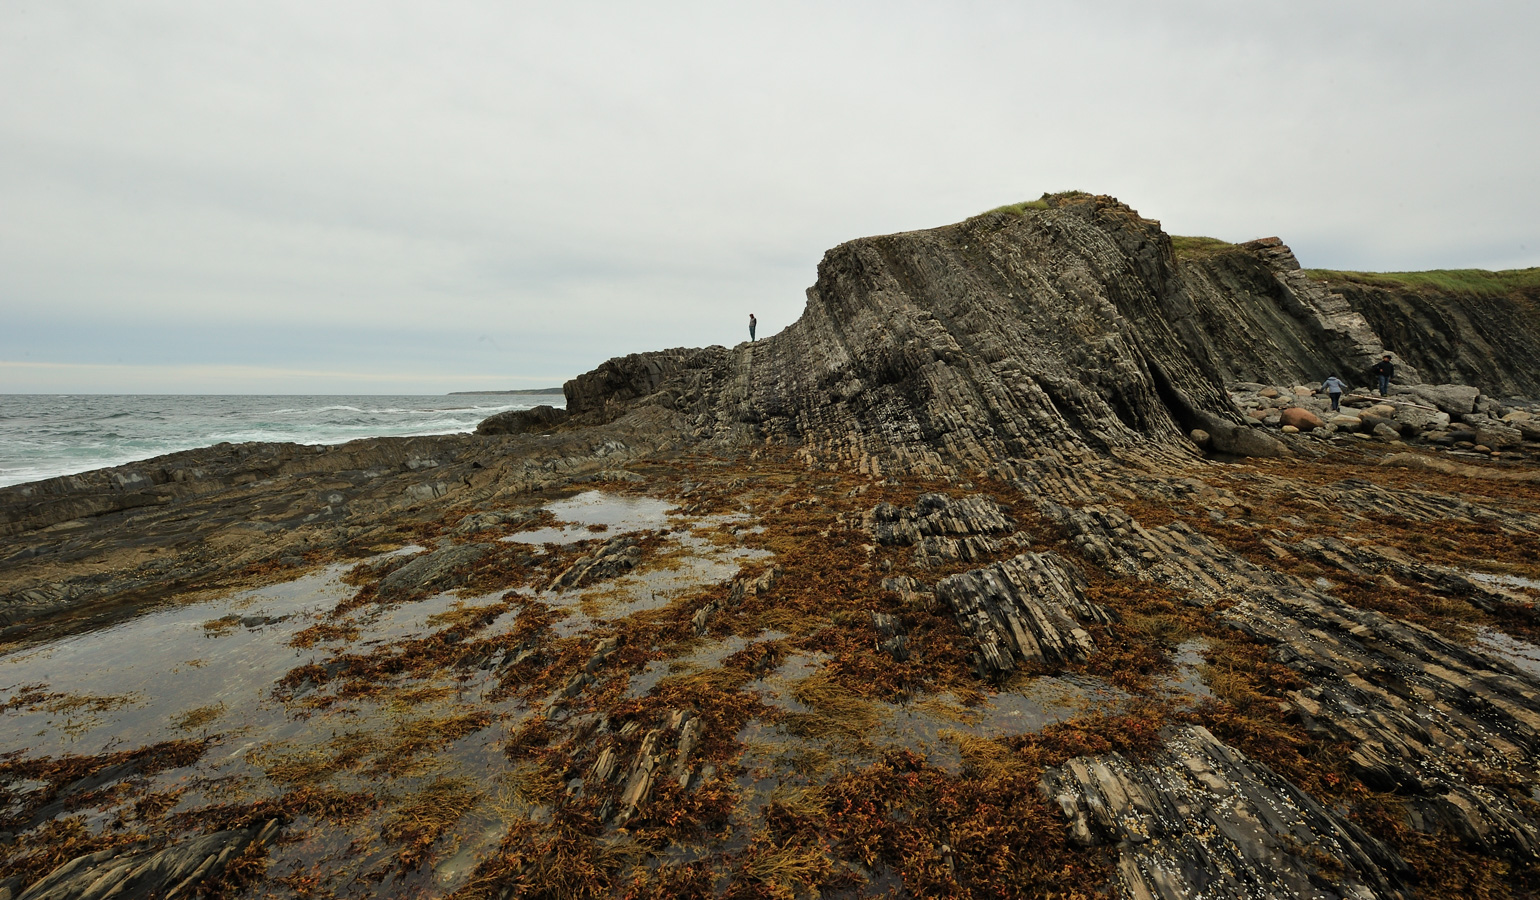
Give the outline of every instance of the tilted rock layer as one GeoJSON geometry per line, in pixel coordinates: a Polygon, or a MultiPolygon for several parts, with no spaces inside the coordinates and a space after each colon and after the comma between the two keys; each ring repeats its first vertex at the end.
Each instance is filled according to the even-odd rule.
{"type": "MultiPolygon", "coordinates": [[[[12,641],[36,641],[132,616],[145,604],[203,598],[355,558],[348,597],[285,645],[297,659],[269,694],[300,722],[336,713],[343,724],[379,691],[403,744],[345,733],[247,778],[276,788],[248,806],[144,801],[118,819],[150,822],[131,841],[101,823],[64,826],[67,810],[132,796],[119,757],[2,758],[8,855],[0,893],[66,897],[111,874],[144,896],[211,889],[298,897],[321,881],[338,895],[541,896],[846,896],[1070,896],[1101,888],[1131,898],[1528,896],[1540,883],[1540,624],[1540,495],[1531,397],[1540,397],[1535,296],[1416,292],[1305,271],[1277,238],[1232,245],[1177,240],[1112,198],[1069,194],[932,230],[854,240],[827,252],[798,322],[758,343],[638,354],[611,360],[566,385],[567,408],[504,415],[471,435],[356,442],[339,448],[231,445],[0,491],[0,623],[12,641]],[[593,487],[661,507],[647,526],[564,525],[552,508],[593,487]],[[1399,366],[1390,398],[1354,392],[1334,414],[1317,388],[1332,373],[1361,388],[1364,370],[1389,351],[1399,366]],[[437,597],[439,613],[360,645],[358,634],[437,597]],[[466,739],[435,762],[475,772],[432,780],[407,762],[466,739]],[[307,857],[335,820],[355,829],[334,858],[307,857]],[[402,716],[432,702],[454,703],[454,715],[406,728],[402,716]],[[496,808],[457,824],[476,796],[496,808]],[[671,581],[695,564],[705,586],[671,581]]],[[[282,618],[235,614],[205,623],[209,636],[291,626],[282,618]]],[[[37,685],[13,689],[0,714],[67,708],[37,685]]]]}

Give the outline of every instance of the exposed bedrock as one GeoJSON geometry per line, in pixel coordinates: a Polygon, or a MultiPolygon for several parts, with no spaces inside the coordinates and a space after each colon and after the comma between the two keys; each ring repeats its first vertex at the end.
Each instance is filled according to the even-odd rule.
{"type": "Polygon", "coordinates": [[[1540,291],[1524,289],[1473,297],[1431,287],[1414,290],[1394,289],[1333,276],[1328,286],[1364,317],[1386,348],[1416,368],[1425,382],[1476,385],[1494,397],[1540,398],[1540,372],[1529,362],[1540,358],[1540,291]]]}
{"type": "Polygon", "coordinates": [[[1118,851],[1117,876],[1124,896],[1142,900],[1179,900],[1183,898],[1262,898],[1327,900],[1410,896],[1404,887],[1410,869],[1395,853],[1276,774],[1219,741],[1199,725],[1170,731],[1158,759],[1136,764],[1117,754],[1077,758],[1045,775],[1041,789],[1070,822],[1072,839],[1084,845],[1111,845],[1118,851]]]}
{"type": "MultiPolygon", "coordinates": [[[[280,836],[282,822],[272,818],[241,830],[223,831],[195,837],[158,849],[109,849],[78,858],[63,865],[16,896],[20,900],[179,900],[204,896],[206,887],[221,876],[229,864],[247,850],[260,850],[280,836]]],[[[0,886],[5,896],[11,896],[9,888],[0,886]]]]}
{"type": "Polygon", "coordinates": [[[545,404],[530,409],[506,411],[490,417],[479,424],[475,432],[480,435],[523,434],[548,431],[567,420],[569,413],[564,409],[557,409],[545,404]]]}
{"type": "Polygon", "coordinates": [[[1152,454],[1191,454],[1185,434],[1198,427],[1213,437],[1212,450],[1235,455],[1275,455],[1283,450],[1273,437],[1247,428],[1221,388],[1230,382],[1314,383],[1334,372],[1358,384],[1384,351],[1397,354],[1397,386],[1455,381],[1502,393],[1540,394],[1540,377],[1514,360],[1537,358],[1540,331],[1532,297],[1406,296],[1323,280],[1304,271],[1276,237],[1179,258],[1159,225],[1108,197],[1049,197],[1047,209],[987,214],[949,227],[848,241],[825,254],[802,318],[778,335],[736,348],[677,349],[618,358],[567,384],[568,409],[581,421],[603,421],[639,404],[656,404],[686,416],[695,435],[720,441],[767,438],[796,440],[813,461],[912,471],[944,471],[1054,453],[1066,458],[1136,446],[1152,454]],[[1449,328],[1439,342],[1420,346],[1405,333],[1419,324],[1449,328]]]}
{"type": "Polygon", "coordinates": [[[992,678],[1011,673],[1020,663],[1062,664],[1083,659],[1096,650],[1090,635],[1080,626],[1081,622],[1107,624],[1108,612],[1085,599],[1085,577],[1058,555],[1026,553],[989,567],[942,579],[936,586],[936,596],[949,605],[962,628],[976,644],[975,666],[981,675],[992,678]]]}
{"type": "MultiPolygon", "coordinates": [[[[1306,272],[1278,238],[1178,252],[1158,224],[1110,198],[1068,194],[1022,214],[992,213],[944,228],[850,241],[826,253],[802,317],[786,330],[756,344],[636,355],[613,361],[566,386],[574,421],[597,423],[652,406],[672,412],[708,448],[787,442],[810,464],[892,475],[990,475],[1010,481],[1085,561],[1113,576],[1170,588],[1266,646],[1308,686],[1289,695],[1290,715],[1320,741],[1351,747],[1349,765],[1367,787],[1400,797],[1411,827],[1529,867],[1540,859],[1540,827],[1530,803],[1495,785],[1533,783],[1540,775],[1540,695],[1533,678],[1492,654],[1335,597],[1330,584],[1262,568],[1181,521],[1148,527],[1114,504],[1198,491],[1220,519],[1243,502],[1196,477],[1206,466],[1196,445],[1229,457],[1335,453],[1273,435],[1265,424],[1393,442],[1427,431],[1497,449],[1524,440],[1523,420],[1502,421],[1488,396],[1540,395],[1540,321],[1533,298],[1399,292],[1306,272]],[[1361,403],[1329,420],[1325,400],[1252,404],[1263,416],[1243,415],[1226,389],[1234,385],[1313,385],[1332,373],[1361,386],[1369,367],[1388,351],[1397,361],[1393,408],[1361,403]]],[[[1120,879],[1131,896],[1400,896],[1406,889],[1406,863],[1305,793],[1197,728],[1168,734],[1162,762],[1077,759],[1048,782],[1083,838],[1123,845],[1120,879]],[[1317,865],[1325,855],[1341,861],[1342,875],[1317,865]],[[1106,811],[1117,797],[1132,818],[1106,811]]],[[[1077,564],[1050,552],[1004,556],[1016,524],[988,504],[928,494],[912,510],[879,505],[859,523],[879,545],[914,546],[917,567],[978,560],[981,567],[928,584],[908,575],[883,581],[911,607],[949,608],[970,641],[979,675],[995,679],[1024,664],[1065,665],[1096,652],[1086,625],[1113,622],[1110,612],[1088,601],[1077,564]]],[[[1291,537],[1258,529],[1257,542],[1283,561],[1299,558],[1497,607],[1508,600],[1454,570],[1326,535],[1291,537]]],[[[1487,528],[1540,540],[1540,521],[1532,514],[1430,492],[1399,491],[1346,480],[1310,502],[1348,515],[1487,528]]]]}
{"type": "MultiPolygon", "coordinates": [[[[296,569],[325,559],[359,556],[378,544],[398,546],[411,536],[410,523],[436,517],[447,509],[471,507],[481,511],[462,518],[455,534],[516,525],[521,513],[507,511],[507,503],[523,504],[530,492],[576,483],[633,480],[637,476],[621,469],[629,461],[677,445],[681,429],[671,412],[652,407],[634,411],[604,427],[545,434],[364,439],[330,447],[289,444],[223,444],[95,471],[0,489],[0,633],[8,637],[27,631],[48,616],[81,608],[103,608],[114,598],[135,598],[132,603],[113,602],[121,611],[182,591],[270,570],[296,569]]],[[[452,586],[429,579],[390,585],[401,596],[452,586]]],[[[422,574],[423,562],[399,577],[422,574]]]]}
{"type": "MultiPolygon", "coordinates": [[[[1227,433],[1242,423],[1220,387],[1223,372],[1204,369],[1205,359],[1186,351],[1166,309],[1181,289],[1169,238],[1154,223],[1109,198],[1088,198],[1024,216],[994,213],[944,228],[856,240],[826,253],[802,318],[777,336],[732,350],[666,351],[618,359],[568,384],[568,408],[578,421],[601,421],[637,404],[659,404],[686,416],[695,435],[718,442],[766,438],[796,441],[814,462],[853,464],[867,470],[945,471],[1050,453],[1076,459],[1121,447],[1181,455],[1194,453],[1185,435],[1192,426],[1227,433]]],[[[1249,450],[1278,453],[1277,443],[1261,435],[1249,450]]]]}
{"type": "MultiPolygon", "coordinates": [[[[1274,658],[1296,670],[1310,686],[1291,695],[1293,708],[1308,730],[1354,747],[1351,763],[1367,786],[1399,794],[1414,813],[1414,825],[1429,831],[1452,831],[1485,851],[1529,862],[1540,857],[1540,827],[1530,811],[1468,775],[1474,770],[1490,773],[1486,778],[1531,783],[1540,778],[1540,696],[1533,678],[1493,655],[1452,643],[1426,628],[1347,604],[1331,594],[1329,586],[1310,584],[1259,567],[1217,545],[1181,523],[1147,529],[1116,508],[1073,509],[1045,502],[1043,511],[1059,523],[1086,555],[1123,574],[1186,592],[1192,603],[1233,601],[1220,618],[1272,647],[1274,658]]],[[[1444,504],[1403,496],[1401,512],[1434,522],[1460,513],[1444,504]]],[[[1376,499],[1391,500],[1371,485],[1340,498],[1358,509],[1372,509],[1376,499]]],[[[1540,535],[1540,521],[1513,523],[1540,535]]],[[[1466,503],[1466,514],[1483,512],[1466,503]]]]}

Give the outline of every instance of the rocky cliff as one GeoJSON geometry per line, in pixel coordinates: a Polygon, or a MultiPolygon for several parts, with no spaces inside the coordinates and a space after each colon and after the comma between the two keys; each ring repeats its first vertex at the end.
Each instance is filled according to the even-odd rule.
{"type": "Polygon", "coordinates": [[[1070,193],[932,230],[855,240],[827,252],[800,320],[759,343],[622,356],[566,384],[567,407],[490,419],[475,435],[356,442],[339,448],[227,445],[0,492],[0,596],[11,653],[0,657],[0,729],[0,897],[111,896],[800,897],[1456,898],[1533,896],[1540,887],[1540,463],[1540,407],[1511,397],[1540,395],[1532,294],[1433,289],[1303,270],[1277,238],[1236,245],[1177,239],[1114,199],[1070,193]],[[1334,372],[1350,382],[1385,351],[1400,363],[1390,397],[1351,391],[1335,412],[1314,383],[1334,372]],[[69,662],[84,644],[125,669],[108,680],[69,662]],[[119,633],[138,650],[111,657],[119,633]]]}
{"type": "Polygon", "coordinates": [[[1428,383],[1473,385],[1495,396],[1540,396],[1534,365],[1540,334],[1534,290],[1500,297],[1381,288],[1301,270],[1291,251],[1275,237],[1238,245],[1209,242],[1199,251],[1179,255],[1159,225],[1110,198],[1073,194],[1046,198],[1041,209],[995,212],[944,228],[856,240],[826,253],[802,318],[780,334],[730,353],[721,348],[644,353],[611,361],[567,385],[568,410],[588,422],[609,421],[638,404],[657,404],[685,417],[694,437],[726,444],[764,439],[792,441],[822,463],[935,471],[996,467],[1049,456],[1079,459],[1137,446],[1141,453],[1190,453],[1185,435],[1196,427],[1215,434],[1221,451],[1248,455],[1280,452],[1259,435],[1230,435],[1239,419],[1224,390],[1235,383],[1316,384],[1330,374],[1363,386],[1367,369],[1388,351],[1396,358],[1398,386],[1428,383]]]}

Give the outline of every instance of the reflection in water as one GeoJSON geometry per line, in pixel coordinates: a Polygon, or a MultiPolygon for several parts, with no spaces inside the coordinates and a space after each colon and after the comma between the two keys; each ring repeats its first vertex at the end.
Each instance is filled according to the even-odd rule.
{"type": "Polygon", "coordinates": [[[1511,636],[1497,630],[1483,627],[1477,630],[1477,643],[1480,648],[1500,657],[1529,675],[1540,678],[1540,646],[1511,636]]]}
{"type": "Polygon", "coordinates": [[[617,495],[595,490],[586,492],[567,499],[547,504],[545,508],[563,525],[520,532],[503,538],[503,541],[538,545],[548,543],[566,544],[602,535],[607,537],[632,532],[667,528],[671,522],[667,513],[673,504],[655,498],[617,495]]]}
{"type": "MultiPolygon", "coordinates": [[[[270,849],[269,877],[318,872],[337,896],[438,895],[457,889],[516,819],[540,818],[541,809],[515,801],[504,737],[527,718],[545,712],[518,699],[489,700],[500,679],[496,669],[447,668],[420,679],[380,676],[365,697],[301,688],[285,703],[273,691],[297,667],[334,665],[341,656],[396,653],[403,641],[426,637],[466,619],[465,610],[503,604],[505,593],[461,599],[445,593],[398,604],[369,603],[340,615],[332,612],[357,591],[341,580],[348,566],[337,565],[290,582],[145,614],[99,631],[78,634],[0,657],[0,750],[35,757],[100,754],[178,738],[213,738],[214,744],[199,763],[146,778],[143,791],[179,791],[174,812],[277,797],[288,790],[313,786],[360,792],[372,804],[355,824],[343,828],[300,816],[287,826],[285,841],[270,849]],[[399,842],[384,838],[394,817],[447,786],[461,799],[439,863],[404,873],[394,866],[399,842]],[[332,632],[304,648],[290,645],[297,633],[325,622],[332,632]]],[[[731,517],[693,518],[686,528],[670,519],[665,501],[590,492],[549,506],[567,526],[515,535],[527,544],[585,540],[645,529],[667,530],[667,540],[632,572],[591,586],[538,595],[570,614],[556,626],[559,634],[576,634],[632,612],[665,606],[703,586],[731,580],[744,562],[769,556],[712,533],[731,517]]],[[[746,643],[740,640],[700,651],[680,663],[709,668],[746,643]]],[[[86,828],[104,828],[123,807],[83,810],[86,828]]],[[[509,611],[478,632],[484,638],[512,629],[517,611],[509,611]]],[[[668,672],[649,668],[633,688],[644,691],[668,672]]],[[[8,786],[14,797],[30,788],[18,782],[8,786]]]]}
{"type": "Polygon", "coordinates": [[[1471,580],[1501,587],[1514,587],[1540,590],[1540,581],[1519,576],[1482,573],[1467,573],[1467,577],[1471,580]]]}
{"type": "Polygon", "coordinates": [[[1184,641],[1177,646],[1171,660],[1174,666],[1174,672],[1163,680],[1162,688],[1169,694],[1179,695],[1186,698],[1189,702],[1214,697],[1212,692],[1203,677],[1199,667],[1205,662],[1204,653],[1209,645],[1201,637],[1184,641]]]}
{"type": "Polygon", "coordinates": [[[286,643],[290,636],[353,592],[339,580],[345,567],[334,566],[289,583],[243,592],[229,598],[146,614],[101,631],[77,635],[0,657],[0,691],[13,698],[26,685],[45,685],[44,690],[79,697],[131,697],[136,699],[115,709],[100,711],[87,727],[58,727],[49,708],[24,707],[0,717],[0,746],[46,756],[62,753],[93,754],[116,748],[140,746],[173,737],[173,721],[199,708],[221,707],[220,722],[204,721],[218,732],[231,723],[250,724],[282,717],[281,709],[263,699],[275,680],[301,661],[286,643]]]}

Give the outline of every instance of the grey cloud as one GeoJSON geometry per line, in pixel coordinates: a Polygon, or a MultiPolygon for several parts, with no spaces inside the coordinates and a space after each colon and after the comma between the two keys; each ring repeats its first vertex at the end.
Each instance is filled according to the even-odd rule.
{"type": "Polygon", "coordinates": [[[232,330],[223,352],[245,365],[298,367],[317,345],[282,338],[309,329],[361,329],[317,371],[386,372],[379,353],[416,351],[426,366],[503,366],[502,373],[579,373],[617,352],[738,340],[750,309],[770,332],[795,319],[823,249],[855,236],[937,225],[1048,190],[1078,188],[1113,193],[1174,231],[1240,240],[1277,233],[1311,266],[1371,269],[1534,266],[1540,185],[1530,160],[1540,126],[1523,106],[1540,88],[1540,65],[1529,47],[1540,13],[1516,4],[1351,3],[815,4],[765,5],[580,3],[534,7],[469,0],[442,4],[156,3],[15,4],[0,27],[0,140],[0,313],[28,330],[0,346],[66,363],[118,358],[112,334],[165,335],[166,361],[201,328],[232,330]],[[457,345],[490,333],[507,352],[497,359],[457,345]],[[542,335],[537,348],[500,337],[522,331],[542,335]]]}

